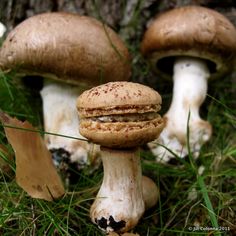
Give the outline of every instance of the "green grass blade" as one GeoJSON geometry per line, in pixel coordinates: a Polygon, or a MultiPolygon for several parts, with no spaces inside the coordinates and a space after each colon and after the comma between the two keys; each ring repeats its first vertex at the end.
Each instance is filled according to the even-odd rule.
{"type": "MultiPolygon", "coordinates": [[[[199,186],[205,203],[208,211],[211,222],[213,227],[217,229],[219,228],[218,223],[216,216],[216,214],[214,212],[210,199],[208,195],[208,192],[202,176],[198,176],[197,181],[199,186]]],[[[222,234],[218,231],[214,234],[216,235],[220,235],[222,234]]]]}

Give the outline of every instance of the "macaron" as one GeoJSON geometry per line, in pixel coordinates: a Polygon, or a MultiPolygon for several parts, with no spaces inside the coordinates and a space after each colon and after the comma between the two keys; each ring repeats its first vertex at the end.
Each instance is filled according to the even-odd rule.
{"type": "Polygon", "coordinates": [[[120,82],[110,82],[93,88],[82,93],[77,100],[77,106],[80,122],[79,132],[89,140],[104,147],[117,148],[127,148],[139,146],[151,141],[157,138],[164,127],[164,123],[162,118],[158,112],[161,108],[162,99],[159,93],[150,87],[138,83],[118,81],[120,82]]]}

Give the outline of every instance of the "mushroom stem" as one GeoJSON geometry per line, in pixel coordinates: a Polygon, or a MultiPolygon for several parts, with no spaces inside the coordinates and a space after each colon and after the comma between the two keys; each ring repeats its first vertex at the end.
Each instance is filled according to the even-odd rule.
{"type": "Polygon", "coordinates": [[[139,149],[127,149],[118,150],[101,147],[101,153],[104,170],[104,175],[102,185],[92,206],[90,212],[91,220],[103,230],[107,232],[117,231],[118,232],[126,232],[137,224],[145,209],[142,191],[142,177],[139,153],[139,149]]]}
{"type": "Polygon", "coordinates": [[[0,22],[0,37],[1,39],[6,31],[6,28],[4,24],[0,22]]]}
{"type": "Polygon", "coordinates": [[[59,83],[51,82],[46,81],[44,86],[40,93],[43,101],[43,109],[44,125],[45,131],[51,133],[60,135],[45,134],[45,140],[49,150],[53,151],[59,149],[69,153],[71,162],[75,162],[79,164],[83,164],[87,163],[89,146],[87,142],[75,139],[69,137],[73,137],[84,139],[84,137],[79,134],[78,128],[79,122],[77,114],[76,105],[76,101],[78,94],[82,93],[81,89],[75,86],[67,85],[59,83]],[[59,135],[70,136],[65,138],[59,135]]]}
{"type": "MultiPolygon", "coordinates": [[[[189,137],[190,149],[194,156],[194,157],[198,157],[201,146],[210,139],[212,129],[210,123],[201,119],[199,113],[199,109],[206,97],[207,87],[207,81],[210,74],[206,62],[202,59],[191,57],[178,57],[174,64],[174,72],[173,79],[174,85],[172,102],[168,111],[164,117],[166,125],[158,140],[158,142],[170,149],[180,157],[184,157],[188,154],[187,139],[187,126],[189,125],[189,137]],[[188,116],[190,115],[189,124],[188,122],[188,116]]],[[[174,155],[161,146],[154,146],[151,144],[152,151],[157,158],[157,161],[168,162],[174,155]]]]}

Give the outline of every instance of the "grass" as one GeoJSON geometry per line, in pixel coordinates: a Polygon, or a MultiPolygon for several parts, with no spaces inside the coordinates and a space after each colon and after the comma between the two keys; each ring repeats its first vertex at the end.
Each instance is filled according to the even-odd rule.
{"type": "MultiPolygon", "coordinates": [[[[214,129],[213,136],[210,142],[203,146],[199,157],[197,161],[192,160],[190,151],[189,158],[178,161],[176,165],[156,163],[151,153],[144,148],[141,154],[143,173],[153,179],[158,185],[160,189],[160,196],[158,205],[146,212],[136,227],[133,231],[143,236],[171,235],[236,235],[236,143],[235,130],[236,126],[235,111],[236,104],[235,97],[236,88],[229,77],[210,83],[208,96],[201,110],[201,115],[212,123],[214,129]]],[[[72,235],[89,236],[104,235],[91,222],[89,216],[89,209],[95,197],[102,179],[102,166],[92,172],[89,166],[77,173],[77,183],[68,187],[66,195],[54,202],[48,202],[30,198],[16,183],[14,178],[6,177],[1,170],[0,175],[0,235],[8,236],[19,235],[72,235]]],[[[22,120],[26,119],[42,131],[42,118],[41,101],[37,90],[28,88],[18,81],[13,80],[14,73],[7,75],[0,74],[0,99],[1,109],[9,114],[22,120]]],[[[133,70],[134,80],[139,76],[152,77],[138,51],[138,47],[130,44],[129,49],[134,55],[133,70]]],[[[163,114],[167,110],[169,101],[171,97],[171,82],[160,80],[156,88],[161,92],[163,99],[163,114]]],[[[13,151],[7,142],[2,125],[0,131],[0,143],[4,145],[13,156],[13,151]]],[[[131,23],[135,25],[136,15],[135,13],[131,23]]],[[[1,158],[7,157],[1,154],[1,158]]],[[[11,167],[14,169],[14,162],[11,167]]]]}
{"type": "MultiPolygon", "coordinates": [[[[145,213],[139,224],[133,231],[143,235],[234,235],[236,231],[236,189],[235,184],[236,176],[235,165],[236,167],[235,122],[234,102],[232,98],[235,90],[224,81],[215,81],[209,92],[214,91],[213,95],[209,95],[202,109],[203,115],[213,124],[214,132],[211,141],[202,148],[198,161],[193,161],[190,156],[175,165],[166,165],[155,163],[152,154],[146,149],[141,152],[143,173],[154,179],[160,188],[160,198],[157,206],[145,213]]],[[[0,235],[103,235],[89,220],[89,208],[95,196],[102,179],[102,167],[91,173],[89,167],[77,173],[77,183],[67,189],[67,193],[63,198],[51,203],[31,198],[17,185],[14,179],[5,177],[1,172],[0,193],[0,235]]],[[[15,116],[22,120],[26,119],[42,129],[41,106],[40,99],[37,95],[37,91],[29,89],[16,81],[12,80],[12,76],[1,75],[0,94],[1,109],[5,111],[12,116],[15,116]]],[[[0,142],[13,154],[11,147],[7,143],[2,126],[0,132],[0,142]]]]}

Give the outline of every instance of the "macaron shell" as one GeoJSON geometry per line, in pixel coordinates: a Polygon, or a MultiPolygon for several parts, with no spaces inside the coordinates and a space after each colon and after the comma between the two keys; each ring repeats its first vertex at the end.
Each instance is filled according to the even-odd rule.
{"type": "Polygon", "coordinates": [[[112,82],[108,83],[98,86],[86,91],[80,95],[77,101],[77,106],[78,110],[82,108],[87,109],[103,109],[112,106],[120,106],[118,107],[125,106],[156,105],[160,105],[162,101],[161,97],[158,92],[151,88],[147,86],[137,83],[122,81],[117,82],[112,82]]]}
{"type": "Polygon", "coordinates": [[[106,122],[104,123],[96,121],[93,121],[89,119],[81,119],[79,131],[83,136],[87,138],[91,141],[95,143],[106,147],[115,148],[128,148],[137,146],[142,145],[153,140],[157,138],[164,127],[163,119],[160,116],[150,121],[125,122],[106,122]]]}

